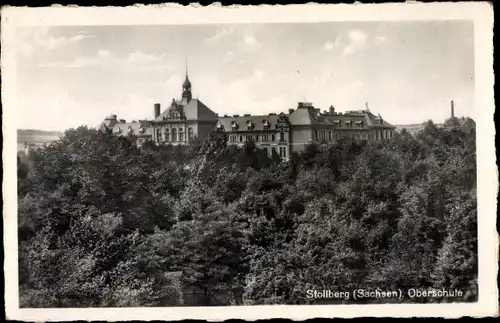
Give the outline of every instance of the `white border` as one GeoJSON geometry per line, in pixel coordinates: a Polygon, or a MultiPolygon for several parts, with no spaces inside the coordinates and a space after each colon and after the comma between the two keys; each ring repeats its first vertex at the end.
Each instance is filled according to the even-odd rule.
{"type": "Polygon", "coordinates": [[[350,317],[367,316],[410,317],[414,316],[425,317],[498,316],[498,293],[496,279],[498,268],[498,239],[495,227],[498,180],[494,143],[495,129],[493,118],[495,108],[493,90],[493,7],[485,2],[429,3],[331,5],[243,6],[222,7],[215,5],[204,7],[197,5],[185,7],[174,4],[126,7],[62,7],[28,8],[2,7],[1,50],[3,121],[4,146],[3,150],[4,170],[3,196],[4,201],[5,301],[7,318],[26,321],[112,320],[164,320],[201,319],[216,321],[234,318],[250,320],[269,318],[309,319],[315,317],[350,317]],[[68,25],[137,25],[294,22],[351,21],[369,21],[474,20],[475,58],[475,106],[482,110],[476,114],[477,134],[479,289],[479,299],[477,303],[467,304],[413,304],[285,306],[199,307],[62,309],[19,309],[17,271],[16,124],[16,44],[15,31],[17,26],[68,25]]]}

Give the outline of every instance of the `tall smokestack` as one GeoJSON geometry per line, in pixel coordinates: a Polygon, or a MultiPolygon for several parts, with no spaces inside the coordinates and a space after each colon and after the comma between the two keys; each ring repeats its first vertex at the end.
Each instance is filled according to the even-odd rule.
{"type": "Polygon", "coordinates": [[[454,102],[455,101],[451,100],[451,118],[454,118],[454,102]]]}
{"type": "Polygon", "coordinates": [[[160,107],[161,107],[160,103],[155,103],[154,106],[154,118],[157,118],[160,114],[160,107]]]}

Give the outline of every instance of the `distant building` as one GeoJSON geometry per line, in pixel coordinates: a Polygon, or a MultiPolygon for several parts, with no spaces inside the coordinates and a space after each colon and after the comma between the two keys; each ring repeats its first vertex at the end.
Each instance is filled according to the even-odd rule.
{"type": "Polygon", "coordinates": [[[227,132],[229,139],[228,144],[241,145],[248,141],[253,141],[259,147],[266,149],[270,156],[273,152],[286,159],[292,151],[302,151],[307,144],[315,143],[324,149],[342,138],[348,138],[356,140],[380,140],[392,138],[395,128],[381,117],[370,112],[368,108],[364,110],[348,111],[344,113],[336,112],[332,105],[328,111],[321,111],[308,102],[299,102],[296,109],[289,109],[288,113],[271,113],[267,115],[254,115],[248,114],[227,116],[219,116],[199,100],[192,98],[192,86],[186,71],[186,77],[182,87],[182,96],[180,100],[173,99],[168,107],[162,112],[160,103],[154,104],[154,118],[150,121],[144,120],[128,123],[114,115],[108,116],[100,126],[101,129],[110,129],[114,134],[124,136],[131,134],[138,136],[138,146],[148,139],[156,143],[181,144],[187,144],[195,138],[203,139],[213,130],[227,132]]]}
{"type": "MultiPolygon", "coordinates": [[[[454,112],[454,102],[452,99],[451,104],[450,114],[450,118],[446,119],[444,123],[436,123],[435,126],[439,128],[450,129],[457,129],[466,133],[471,133],[475,132],[476,125],[474,120],[468,117],[464,117],[456,118],[454,112]]],[[[427,123],[427,121],[420,124],[400,125],[396,126],[397,131],[400,132],[405,128],[410,134],[415,135],[424,129],[427,123]]]]}
{"type": "Polygon", "coordinates": [[[446,128],[451,129],[449,128],[454,128],[466,133],[474,133],[476,128],[476,124],[474,120],[468,117],[461,117],[459,118],[455,117],[454,110],[454,102],[452,99],[450,110],[451,110],[450,117],[450,118],[444,121],[443,127],[446,128]]]}
{"type": "Polygon", "coordinates": [[[30,150],[45,146],[58,139],[63,134],[59,132],[46,131],[40,130],[30,130],[18,129],[17,132],[17,151],[20,152],[22,151],[26,153],[30,150]]]}

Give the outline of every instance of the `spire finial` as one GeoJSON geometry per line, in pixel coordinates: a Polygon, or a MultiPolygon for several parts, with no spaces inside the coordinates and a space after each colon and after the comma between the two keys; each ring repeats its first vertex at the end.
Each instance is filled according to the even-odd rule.
{"type": "Polygon", "coordinates": [[[186,55],[185,59],[185,63],[186,67],[185,66],[186,73],[186,77],[188,74],[188,60],[186,55]]]}

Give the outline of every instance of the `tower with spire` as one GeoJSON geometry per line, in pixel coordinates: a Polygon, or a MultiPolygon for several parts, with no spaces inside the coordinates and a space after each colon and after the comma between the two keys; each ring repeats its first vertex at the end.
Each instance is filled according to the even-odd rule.
{"type": "Polygon", "coordinates": [[[191,83],[188,77],[188,72],[187,59],[186,61],[186,74],[185,79],[182,86],[183,90],[182,95],[182,100],[184,105],[188,104],[192,99],[191,83]]]}

